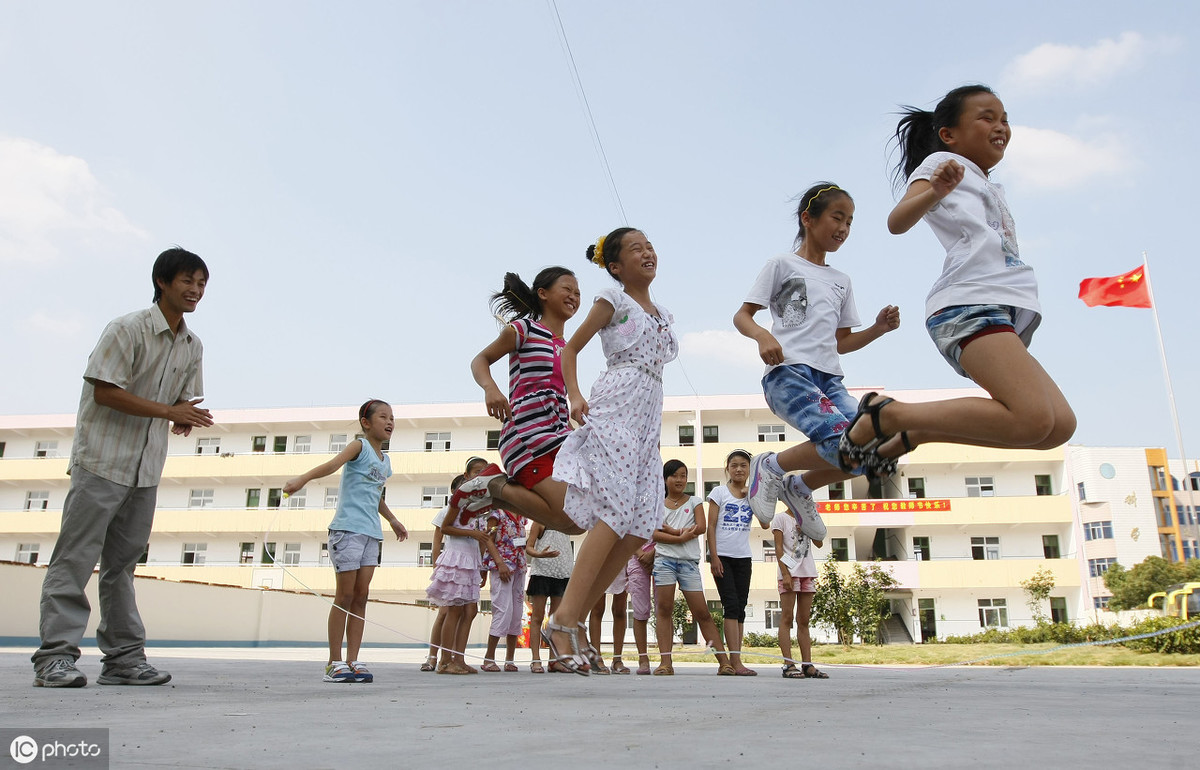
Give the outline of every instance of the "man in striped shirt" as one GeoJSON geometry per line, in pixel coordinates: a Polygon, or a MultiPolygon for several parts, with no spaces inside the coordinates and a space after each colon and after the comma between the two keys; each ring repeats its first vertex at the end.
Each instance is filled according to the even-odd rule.
{"type": "Polygon", "coordinates": [[[74,666],[91,609],[84,590],[95,566],[99,561],[100,621],[95,635],[103,656],[99,684],[156,685],[170,681],[170,675],[151,666],[145,658],[145,632],[135,601],[132,573],[149,540],[156,503],[157,486],[165,463],[169,423],[174,434],[189,435],[192,428],[213,425],[211,412],[198,406],[202,395],[202,345],[182,319],[202,299],[209,274],[203,259],[178,247],[160,253],[153,267],[154,305],[109,322],[87,363],[68,470],[72,482],[64,504],[60,532],[43,583],[40,607],[40,648],[32,655],[35,671],[34,687],[84,687],[88,679],[74,666]]]}

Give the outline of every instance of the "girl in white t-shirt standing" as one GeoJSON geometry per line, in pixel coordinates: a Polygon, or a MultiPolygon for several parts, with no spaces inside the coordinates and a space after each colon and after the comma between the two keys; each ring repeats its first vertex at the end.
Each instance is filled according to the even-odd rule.
{"type": "Polygon", "coordinates": [[[706,602],[699,565],[701,556],[700,538],[704,536],[706,525],[703,503],[699,498],[687,494],[688,467],[680,460],[668,460],[663,467],[665,490],[661,526],[653,533],[656,549],[653,573],[655,593],[656,633],[661,664],[654,671],[654,676],[673,675],[672,651],[674,630],[673,613],[675,602],[675,588],[678,584],[695,623],[708,643],[713,646],[719,664],[718,675],[735,675],[735,670],[725,654],[723,644],[706,602]]]}
{"type": "Polygon", "coordinates": [[[724,639],[729,651],[731,663],[737,676],[754,676],[758,673],[745,666],[740,658],[752,571],[752,555],[750,545],[750,533],[753,516],[749,505],[746,484],[752,455],[744,450],[736,449],[727,456],[725,467],[728,483],[713,488],[708,497],[708,512],[707,535],[710,568],[722,602],[724,639]]]}
{"type": "Polygon", "coordinates": [[[811,637],[809,628],[816,587],[817,570],[811,546],[822,547],[823,541],[812,540],[799,530],[793,514],[789,511],[777,513],[771,523],[777,558],[781,615],[778,632],[781,653],[785,661],[782,674],[784,678],[807,678],[828,679],[828,675],[816,668],[811,661],[811,637]],[[792,659],[791,627],[794,616],[796,623],[797,639],[801,654],[800,668],[796,669],[796,661],[792,659]]]}
{"type": "Polygon", "coordinates": [[[955,88],[942,99],[933,112],[910,108],[898,124],[896,135],[902,157],[896,174],[906,180],[907,190],[887,219],[891,233],[905,233],[924,218],[947,251],[943,269],[926,300],[926,327],[942,355],[955,370],[977,382],[992,398],[965,398],[910,405],[868,393],[860,403],[859,418],[844,434],[841,451],[845,466],[872,466],[886,473],[904,448],[931,441],[998,447],[1048,449],[1062,445],[1073,435],[1077,421],[1064,395],[1027,348],[1041,319],[1034,270],[1020,259],[1013,220],[1002,187],[992,182],[989,173],[1003,158],[1012,134],[1004,104],[986,85],[972,85],[955,88]]]}
{"type": "Polygon", "coordinates": [[[762,453],[752,458],[747,491],[752,511],[764,526],[770,524],[780,497],[797,514],[801,527],[812,537],[823,538],[826,533],[811,496],[813,489],[850,478],[858,470],[838,461],[838,441],[859,406],[845,389],[839,356],[859,349],[900,325],[899,308],[889,305],[880,310],[873,324],[859,331],[852,331],[859,323],[850,276],[827,264],[827,255],[838,251],[849,235],[854,213],[854,202],[846,191],[830,182],[820,182],[802,194],[797,211],[799,228],[794,251],[771,258],[762,270],[733,319],[738,332],[758,342],[760,358],[768,366],[761,383],[770,410],[809,439],[780,453],[762,453]],[[772,323],[769,331],[754,320],[755,313],[769,307],[772,323]],[[802,470],[806,473],[784,477],[785,473],[802,470]]]}

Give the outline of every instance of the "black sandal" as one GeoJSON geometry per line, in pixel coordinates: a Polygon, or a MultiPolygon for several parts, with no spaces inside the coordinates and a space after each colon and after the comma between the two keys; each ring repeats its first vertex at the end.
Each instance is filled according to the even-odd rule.
{"type": "Polygon", "coordinates": [[[886,480],[896,473],[900,457],[914,450],[914,448],[905,430],[896,435],[900,438],[905,452],[895,457],[884,457],[878,454],[879,449],[887,440],[877,441],[870,449],[866,451],[862,460],[863,473],[870,480],[877,480],[882,481],[886,480]]]}
{"type": "Polygon", "coordinates": [[[783,667],[782,674],[783,678],[805,678],[803,673],[798,669],[794,663],[789,663],[783,667]]]}
{"type": "Polygon", "coordinates": [[[880,394],[873,391],[866,394],[860,399],[858,411],[844,430],[839,440],[838,451],[838,464],[841,470],[847,473],[852,473],[865,463],[870,452],[891,436],[882,432],[879,414],[881,409],[895,400],[887,396],[877,401],[869,401],[880,394]],[[863,445],[854,444],[849,435],[857,423],[865,414],[870,416],[875,437],[863,445]]]}
{"type": "Polygon", "coordinates": [[[801,666],[803,678],[825,679],[829,679],[829,675],[822,671],[816,668],[814,664],[809,663],[805,663],[801,666]]]}

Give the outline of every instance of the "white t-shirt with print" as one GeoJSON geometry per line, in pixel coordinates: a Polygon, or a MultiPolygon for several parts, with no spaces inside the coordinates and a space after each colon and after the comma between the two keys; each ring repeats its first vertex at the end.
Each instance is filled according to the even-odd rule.
{"type": "Polygon", "coordinates": [[[784,364],[804,364],[827,374],[842,375],[835,334],[839,328],[850,328],[860,325],[849,275],[829,266],[818,266],[792,252],[770,258],[743,301],[769,309],[772,319],[771,332],[783,348],[784,364]]]}
{"type": "Polygon", "coordinates": [[[713,488],[707,499],[717,506],[717,513],[715,527],[715,542],[717,555],[732,558],[748,558],[752,556],[749,537],[753,516],[749,503],[748,496],[740,498],[733,495],[726,484],[713,488]]]}
{"type": "MultiPolygon", "coordinates": [[[[809,578],[818,577],[810,539],[799,531],[793,514],[785,510],[775,514],[770,527],[771,531],[781,531],[784,548],[782,553],[776,553],[777,560],[788,568],[792,577],[809,578]]],[[[783,578],[782,571],[777,569],[778,580],[783,578]]]]}
{"type": "Polygon", "coordinates": [[[965,167],[963,181],[923,217],[947,252],[942,272],[927,297],[926,318],[947,307],[978,304],[993,304],[1014,307],[1032,312],[1019,314],[1018,323],[1025,325],[1040,320],[1040,306],[1033,268],[1020,260],[1013,219],[1006,202],[1002,186],[993,183],[977,165],[963,156],[948,152],[936,152],[927,157],[909,177],[906,186],[917,180],[929,180],[940,163],[953,159],[965,167]]]}
{"type": "MultiPolygon", "coordinates": [[[[676,530],[681,530],[695,525],[695,509],[703,504],[699,498],[693,496],[683,503],[679,508],[672,510],[663,503],[663,519],[660,527],[668,526],[676,530]]],[[[700,536],[681,544],[671,543],[656,543],[656,555],[664,557],[697,561],[701,558],[700,536]]]]}

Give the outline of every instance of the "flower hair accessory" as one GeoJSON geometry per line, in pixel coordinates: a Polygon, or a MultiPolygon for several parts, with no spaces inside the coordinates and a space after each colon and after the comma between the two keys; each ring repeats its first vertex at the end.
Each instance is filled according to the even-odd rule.
{"type": "Polygon", "coordinates": [[[606,236],[601,236],[597,241],[595,245],[592,260],[594,263],[602,268],[605,267],[605,263],[603,255],[603,249],[606,236]]]}

